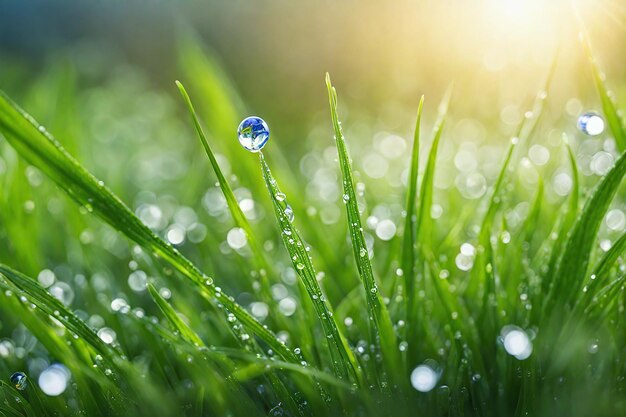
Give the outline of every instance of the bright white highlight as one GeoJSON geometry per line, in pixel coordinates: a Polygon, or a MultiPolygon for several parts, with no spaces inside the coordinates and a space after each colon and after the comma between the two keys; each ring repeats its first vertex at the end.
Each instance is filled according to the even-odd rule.
{"type": "Polygon", "coordinates": [[[532,343],[524,330],[515,326],[505,326],[502,330],[501,334],[503,339],[503,345],[507,353],[519,360],[525,360],[532,354],[532,343]]]}
{"type": "Polygon", "coordinates": [[[438,378],[438,374],[430,366],[426,365],[418,365],[412,372],[410,378],[412,386],[417,390],[421,392],[427,392],[432,390],[435,386],[437,382],[438,378]]]}
{"type": "Polygon", "coordinates": [[[69,370],[64,365],[58,364],[53,364],[44,370],[39,376],[38,383],[41,390],[48,396],[57,396],[61,394],[66,390],[71,374],[69,370]]]}

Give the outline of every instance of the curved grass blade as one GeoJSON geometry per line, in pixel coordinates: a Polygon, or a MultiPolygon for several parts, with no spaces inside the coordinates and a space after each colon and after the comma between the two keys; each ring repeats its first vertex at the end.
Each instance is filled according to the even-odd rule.
{"type": "Polygon", "coordinates": [[[609,277],[610,272],[619,258],[626,250],[626,234],[624,234],[618,238],[600,260],[584,286],[584,295],[576,300],[576,311],[591,304],[591,300],[599,295],[597,294],[602,291],[607,284],[604,283],[609,277]]]}
{"type": "MultiPolygon", "coordinates": [[[[493,250],[490,239],[492,229],[495,216],[501,204],[500,196],[514,151],[522,141],[527,141],[535,131],[544,112],[546,101],[556,68],[558,54],[558,50],[550,66],[543,89],[538,92],[534,100],[530,117],[524,117],[520,123],[508,149],[502,166],[490,197],[486,213],[483,219],[478,236],[478,252],[467,289],[470,297],[483,292],[483,301],[491,297],[495,301],[497,301],[495,274],[492,256],[493,250]],[[482,288],[485,284],[488,288],[482,288]],[[491,265],[488,269],[487,265],[491,265]]],[[[488,306],[484,301],[483,306],[488,306]]]]}
{"type": "MultiPolygon", "coordinates": [[[[240,359],[247,361],[252,366],[259,367],[256,373],[262,373],[272,369],[277,370],[285,370],[307,376],[328,384],[346,390],[354,389],[351,385],[327,373],[308,366],[303,366],[299,364],[294,364],[278,360],[263,358],[259,358],[249,353],[234,349],[224,348],[216,348],[209,351],[222,354],[228,357],[240,359]]],[[[243,371],[234,377],[240,376],[244,377],[247,371],[243,371]]]]}
{"type": "Polygon", "coordinates": [[[203,273],[176,249],[155,234],[110,190],[83,167],[62,147],[60,143],[31,117],[0,91],[0,130],[17,152],[53,180],[62,189],[79,204],[99,216],[103,220],[154,255],[159,256],[169,263],[172,267],[195,284],[202,296],[211,301],[217,300],[241,322],[248,330],[266,343],[278,354],[289,361],[297,361],[297,357],[269,330],[261,324],[230,297],[222,293],[213,283],[213,279],[203,273]]]}
{"type": "Polygon", "coordinates": [[[319,285],[313,265],[306,245],[301,238],[297,229],[291,223],[293,212],[288,213],[288,206],[285,196],[280,190],[276,181],[272,175],[262,153],[260,153],[260,160],[264,179],[272,200],[284,243],[294,267],[300,277],[313,305],[326,337],[329,341],[329,347],[336,375],[345,378],[352,378],[357,382],[361,383],[361,377],[358,370],[358,365],[353,353],[350,349],[346,340],[338,327],[330,307],[319,285]]]}
{"type": "MultiPolygon", "coordinates": [[[[396,337],[388,310],[383,302],[374,277],[371,263],[367,251],[361,220],[358,209],[353,177],[351,166],[346,144],[338,117],[337,106],[337,93],[331,83],[330,76],[326,72],[326,83],[328,92],[332,123],[334,128],[335,138],[343,180],[343,192],[347,215],[350,235],[353,251],[359,274],[365,290],[370,320],[370,325],[380,347],[383,358],[387,365],[391,378],[404,374],[400,370],[400,361],[396,341],[396,337]]],[[[405,383],[403,377],[400,382],[405,383]]]]}
{"type": "Polygon", "coordinates": [[[626,173],[626,152],[624,152],[611,169],[595,188],[593,193],[586,202],[581,214],[576,221],[565,244],[564,252],[557,266],[555,277],[551,284],[550,289],[543,306],[547,311],[551,311],[554,306],[571,306],[584,285],[584,278],[586,274],[594,242],[596,241],[598,231],[602,221],[626,173]]]}
{"type": "Polygon", "coordinates": [[[219,184],[227,203],[228,207],[236,225],[244,231],[251,249],[254,255],[254,259],[258,267],[262,270],[259,274],[261,278],[261,289],[266,302],[272,302],[270,286],[266,273],[272,270],[267,260],[265,254],[261,246],[258,242],[247,219],[244,214],[229,184],[223,174],[215,156],[208,142],[205,134],[201,126],[191,100],[182,83],[176,80],[176,84],[183,98],[194,123],[194,127],[208,157],[211,165],[217,177],[219,184]]]}
{"type": "Polygon", "coordinates": [[[600,98],[603,113],[606,119],[610,130],[618,147],[621,152],[626,151],[626,130],[619,114],[614,100],[606,86],[604,81],[604,77],[592,53],[588,36],[584,30],[580,35],[581,42],[586,55],[590,63],[593,79],[600,98]]]}
{"type": "MultiPolygon", "coordinates": [[[[550,290],[550,286],[553,281],[563,250],[569,232],[578,215],[579,195],[579,174],[576,159],[570,147],[565,134],[564,135],[564,142],[568,157],[572,174],[572,189],[568,201],[567,207],[560,223],[557,223],[553,229],[557,236],[556,240],[549,238],[543,245],[550,248],[550,257],[546,268],[541,274],[540,282],[537,286],[539,290],[535,291],[536,303],[542,306],[545,298],[550,290]]],[[[539,316],[542,311],[541,307],[531,310],[532,322],[537,322],[539,316]]],[[[543,262],[537,255],[535,258],[535,265],[539,265],[543,262]]]]}
{"type": "Polygon", "coordinates": [[[0,277],[3,277],[15,287],[21,291],[27,296],[30,302],[37,306],[39,309],[60,322],[73,333],[77,335],[90,345],[94,350],[112,363],[119,365],[122,360],[120,355],[108,345],[103,342],[91,328],[69,310],[58,300],[48,293],[44,288],[39,285],[37,281],[18,272],[5,265],[0,264],[0,277]]]}
{"type": "Polygon", "coordinates": [[[172,325],[184,339],[198,347],[205,346],[204,342],[201,339],[181,318],[174,309],[159,293],[152,283],[148,283],[148,289],[150,294],[157,305],[164,315],[172,325]]]}
{"type": "MultiPolygon", "coordinates": [[[[76,352],[80,360],[75,360],[71,365],[82,370],[81,375],[76,375],[76,378],[97,378],[97,383],[101,389],[98,394],[103,391],[121,397],[126,396],[130,399],[138,399],[145,400],[145,395],[152,394],[152,389],[148,386],[143,393],[135,388],[143,385],[145,382],[128,361],[123,358],[120,353],[102,341],[92,329],[59,301],[51,295],[33,279],[0,263],[0,286],[11,289],[16,294],[22,294],[31,303],[36,306],[35,312],[54,318],[73,334],[79,337],[72,343],[77,346],[90,347],[93,351],[77,348],[76,352]],[[111,379],[104,377],[100,378],[91,366],[92,358],[97,354],[101,355],[104,363],[118,370],[120,374],[124,376],[124,384],[115,384],[111,379]]],[[[57,336],[46,323],[40,321],[34,316],[23,316],[23,322],[39,338],[45,335],[49,343],[47,347],[62,357],[67,357],[67,345],[65,341],[57,336]]],[[[83,392],[82,401],[91,402],[92,409],[96,409],[96,399],[92,397],[92,393],[88,390],[83,392]]],[[[108,404],[112,407],[118,407],[117,400],[108,404]]]]}

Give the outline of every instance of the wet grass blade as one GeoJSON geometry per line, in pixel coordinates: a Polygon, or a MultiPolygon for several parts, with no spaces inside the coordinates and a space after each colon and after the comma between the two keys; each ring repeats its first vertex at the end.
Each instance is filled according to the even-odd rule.
{"type": "MultiPolygon", "coordinates": [[[[433,129],[433,138],[422,180],[417,208],[415,237],[418,253],[424,260],[428,258],[425,248],[430,248],[430,229],[433,223],[429,212],[433,202],[433,194],[434,180],[438,151],[453,87],[451,85],[446,92],[439,106],[438,116],[433,129]]],[[[418,273],[425,278],[425,263],[406,278],[407,285],[406,298],[406,333],[409,344],[417,342],[417,328],[425,324],[419,322],[426,319],[423,309],[417,308],[415,300],[418,290],[422,290],[427,287],[424,281],[419,289],[415,288],[418,273]]],[[[440,286],[439,282],[435,281],[434,286],[440,286]]]]}
{"type": "Polygon", "coordinates": [[[184,339],[198,347],[205,346],[203,341],[201,339],[181,318],[170,304],[160,295],[158,290],[149,282],[148,289],[150,294],[157,305],[164,315],[172,325],[184,339]]]}
{"type": "MultiPolygon", "coordinates": [[[[548,266],[545,271],[541,276],[541,289],[537,294],[540,304],[543,302],[542,298],[549,293],[550,286],[559,263],[568,234],[578,215],[579,195],[579,176],[577,162],[565,135],[564,142],[572,175],[572,187],[565,212],[562,222],[558,227],[558,234],[557,238],[551,245],[548,266]]],[[[542,309],[533,309],[533,315],[538,315],[542,309]]],[[[538,259],[537,262],[542,262],[538,259]]]]}
{"type": "Polygon", "coordinates": [[[549,311],[555,306],[571,306],[579,295],[583,285],[593,247],[602,221],[626,173],[626,152],[619,157],[615,164],[595,188],[593,194],[588,198],[582,211],[575,223],[565,245],[563,255],[558,264],[554,280],[551,284],[549,293],[544,303],[544,308],[549,311]]]}
{"type": "Polygon", "coordinates": [[[415,256],[416,234],[416,222],[415,213],[417,206],[417,188],[419,164],[420,129],[424,96],[421,96],[417,112],[417,117],[414,135],[413,146],[411,154],[410,172],[408,182],[408,187],[405,210],[406,214],[403,236],[402,255],[401,262],[403,274],[405,278],[405,297],[413,292],[413,285],[415,274],[415,256]]]}
{"type": "Polygon", "coordinates": [[[261,285],[264,297],[266,302],[272,302],[267,273],[271,271],[271,267],[267,261],[265,254],[261,246],[258,242],[247,219],[244,214],[228,182],[224,176],[215,156],[208,142],[190,98],[183,85],[178,81],[175,82],[184,100],[193,121],[195,129],[217,177],[219,185],[225,197],[228,207],[236,225],[243,230],[254,256],[255,262],[260,269],[261,285]]]}
{"type": "Polygon", "coordinates": [[[584,295],[576,300],[576,304],[577,310],[591,304],[591,300],[597,296],[600,291],[602,291],[605,286],[610,285],[606,282],[609,278],[610,272],[615,265],[620,256],[622,256],[626,250],[626,234],[624,234],[618,238],[600,260],[594,269],[586,283],[584,289],[584,295]]]}
{"type": "Polygon", "coordinates": [[[285,195],[281,191],[266,162],[262,153],[260,153],[260,160],[264,179],[271,198],[283,241],[294,267],[301,279],[306,291],[310,298],[325,335],[329,342],[329,347],[336,375],[345,378],[352,378],[356,382],[361,382],[361,377],[358,370],[358,363],[345,338],[338,327],[329,304],[318,283],[307,245],[303,241],[298,231],[292,223],[294,213],[287,203],[285,195]]]}
{"type": "Polygon", "coordinates": [[[619,114],[614,100],[606,86],[604,81],[604,77],[592,53],[590,43],[585,31],[581,32],[581,41],[586,55],[590,62],[593,80],[599,95],[603,112],[610,130],[620,152],[626,151],[626,130],[619,114]]]}
{"type": "Polygon", "coordinates": [[[120,355],[109,346],[103,342],[91,328],[69,310],[58,300],[51,295],[44,288],[39,285],[37,281],[18,272],[5,265],[0,264],[0,277],[4,277],[9,282],[17,289],[25,295],[29,301],[42,311],[61,322],[65,327],[88,343],[95,351],[105,357],[113,364],[119,364],[121,360],[120,355]]]}
{"type": "Polygon", "coordinates": [[[248,330],[266,343],[278,354],[289,361],[297,361],[296,356],[269,330],[262,325],[230,297],[217,290],[212,279],[204,274],[177,250],[154,233],[109,189],[92,175],[69,154],[54,137],[48,133],[29,115],[21,109],[2,92],[0,92],[0,131],[19,154],[43,172],[80,205],[99,216],[103,220],[154,255],[162,258],[176,270],[195,284],[200,294],[208,300],[218,301],[240,321],[248,330]]]}
{"type": "Polygon", "coordinates": [[[433,192],[436,163],[439,148],[439,144],[442,135],[449,104],[452,93],[453,87],[452,84],[447,90],[439,106],[439,114],[433,130],[433,139],[427,162],[421,183],[417,217],[417,241],[420,246],[430,246],[430,229],[432,225],[432,220],[430,216],[430,211],[433,200],[433,192]]]}
{"type": "MultiPolygon", "coordinates": [[[[354,258],[357,264],[358,272],[365,290],[371,327],[378,340],[384,360],[387,365],[389,376],[394,377],[404,375],[400,370],[400,358],[398,352],[395,333],[388,310],[383,302],[375,280],[368,253],[358,208],[350,159],[337,112],[337,93],[331,82],[328,72],[326,78],[332,122],[343,181],[343,197],[346,207],[347,217],[354,258]]],[[[403,377],[402,383],[406,382],[403,377]]]]}

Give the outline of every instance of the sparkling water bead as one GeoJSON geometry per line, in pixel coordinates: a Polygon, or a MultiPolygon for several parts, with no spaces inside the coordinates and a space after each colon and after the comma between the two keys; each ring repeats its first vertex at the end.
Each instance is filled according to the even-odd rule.
{"type": "Polygon", "coordinates": [[[250,116],[243,120],[238,127],[238,139],[241,145],[246,149],[252,152],[259,152],[265,145],[268,142],[270,134],[268,126],[264,120],[255,116],[250,116]]]}
{"type": "Polygon", "coordinates": [[[10,379],[11,383],[15,386],[15,388],[21,391],[26,389],[27,385],[27,376],[22,372],[15,372],[15,373],[11,375],[10,379]]]}
{"type": "Polygon", "coordinates": [[[584,133],[591,136],[595,136],[600,134],[604,131],[605,123],[602,117],[598,114],[594,112],[587,112],[580,116],[577,124],[579,129],[584,133]]]}

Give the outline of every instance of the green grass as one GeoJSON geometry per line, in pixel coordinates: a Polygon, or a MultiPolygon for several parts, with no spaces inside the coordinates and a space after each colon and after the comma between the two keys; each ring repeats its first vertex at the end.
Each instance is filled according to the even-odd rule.
{"type": "MultiPolygon", "coordinates": [[[[455,115],[451,88],[443,97],[436,116],[423,96],[419,101],[412,145],[402,159],[406,169],[406,186],[396,188],[371,182],[362,174],[358,139],[344,133],[337,91],[326,75],[330,114],[324,150],[334,143],[336,154],[319,162],[320,169],[335,174],[338,202],[310,201],[304,179],[274,136],[258,158],[242,149],[233,137],[239,115],[247,115],[241,100],[217,64],[188,38],[180,46],[181,73],[197,101],[195,106],[182,83],[176,82],[183,101],[162,97],[165,127],[181,134],[178,144],[150,139],[135,144],[138,159],[125,159],[132,148],[120,141],[83,145],[101,121],[86,128],[80,122],[76,81],[65,69],[49,75],[69,97],[49,97],[58,111],[47,117],[49,132],[5,94],[0,94],[0,153],[5,171],[0,176],[0,286],[2,290],[0,416],[80,415],[166,415],[397,415],[480,416],[525,415],[616,416],[626,414],[626,323],[624,319],[626,234],[609,231],[602,225],[610,208],[623,206],[626,154],[616,157],[614,166],[600,178],[580,175],[581,139],[545,103],[555,78],[556,58],[528,116],[517,127],[507,149],[500,148],[499,167],[480,201],[436,185],[442,170],[455,169],[442,163],[455,115]],[[523,186],[525,153],[551,129],[567,130],[568,143],[552,148],[551,163],[544,167],[532,167],[538,177],[530,191],[523,186]],[[133,183],[132,161],[149,166],[158,152],[184,154],[188,175],[133,183]],[[71,373],[70,384],[58,398],[44,394],[35,379],[46,365],[60,361],[71,373]],[[375,238],[380,206],[401,208],[387,215],[399,228],[390,239],[375,238]],[[530,338],[533,350],[516,356],[505,350],[506,331],[513,330],[530,338]],[[437,379],[432,389],[417,389],[410,375],[421,364],[437,379]],[[549,175],[568,171],[571,181],[569,196],[555,195],[549,175]],[[19,392],[7,382],[17,369],[30,375],[27,389],[19,392]],[[224,242],[236,227],[246,236],[246,246],[234,249],[224,242]],[[58,283],[46,290],[39,271],[52,269],[58,283]],[[170,232],[183,223],[188,241],[172,243],[170,232]],[[128,276],[141,270],[147,282],[129,290],[128,276]],[[161,211],[168,221],[161,225],[142,211],[144,207],[161,211]],[[203,239],[190,239],[202,224],[207,232],[203,239]],[[87,169],[88,165],[108,180],[106,185],[87,169]],[[432,214],[436,203],[446,207],[440,216],[432,214]],[[432,126],[432,140],[425,140],[425,126],[432,126]],[[189,126],[170,121],[186,118],[191,115],[189,126]],[[253,215],[242,201],[254,201],[253,215]],[[102,329],[116,333],[112,339],[103,336],[102,329]],[[610,238],[611,248],[597,244],[610,238]],[[523,202],[526,214],[517,216],[523,202]],[[328,213],[340,218],[328,222],[328,213]]],[[[587,47],[604,117],[619,152],[624,152],[624,126],[587,47]]],[[[120,101],[142,93],[133,81],[123,88],[113,94],[120,101]]]]}

